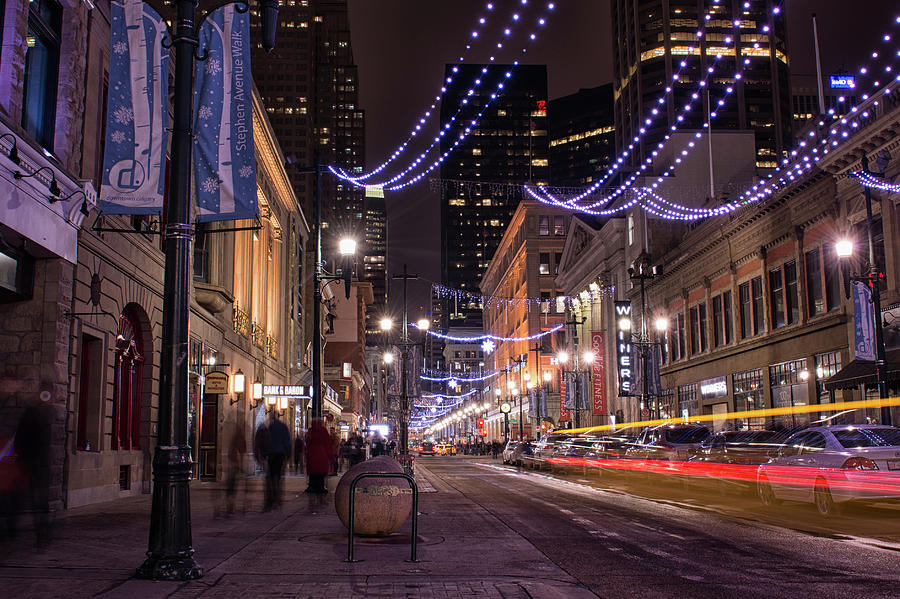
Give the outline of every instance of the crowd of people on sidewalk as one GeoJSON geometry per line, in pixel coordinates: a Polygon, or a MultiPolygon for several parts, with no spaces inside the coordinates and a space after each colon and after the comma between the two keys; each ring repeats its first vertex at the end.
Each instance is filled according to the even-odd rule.
{"type": "MultiPolygon", "coordinates": [[[[270,417],[268,422],[256,429],[253,441],[253,452],[256,473],[264,473],[265,479],[263,507],[264,511],[280,508],[283,502],[283,480],[289,465],[294,475],[307,475],[308,483],[305,493],[316,495],[327,495],[326,477],[336,475],[371,457],[382,455],[396,455],[398,448],[395,440],[385,438],[377,433],[365,438],[358,432],[351,433],[347,439],[342,439],[334,428],[329,430],[322,419],[313,420],[308,430],[295,435],[293,442],[287,425],[283,423],[276,410],[270,417]]],[[[234,513],[236,496],[242,479],[253,472],[247,473],[244,468],[247,451],[247,446],[241,426],[235,423],[228,449],[225,482],[225,515],[234,513]]]]}
{"type": "Polygon", "coordinates": [[[481,440],[473,442],[457,442],[457,455],[471,455],[484,456],[491,455],[495,460],[502,450],[502,445],[500,441],[496,441],[490,442],[481,440]]]}

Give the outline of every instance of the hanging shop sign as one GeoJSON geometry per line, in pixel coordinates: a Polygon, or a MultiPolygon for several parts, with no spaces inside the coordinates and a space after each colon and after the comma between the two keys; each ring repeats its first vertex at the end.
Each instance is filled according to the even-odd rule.
{"type": "Polygon", "coordinates": [[[205,378],[204,393],[208,395],[213,394],[224,394],[228,392],[228,376],[226,373],[218,371],[208,372],[205,378]]]}

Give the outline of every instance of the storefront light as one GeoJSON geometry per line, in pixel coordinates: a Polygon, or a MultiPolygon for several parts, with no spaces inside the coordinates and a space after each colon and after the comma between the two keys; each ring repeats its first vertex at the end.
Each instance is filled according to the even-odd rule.
{"type": "Polygon", "coordinates": [[[239,369],[233,376],[233,393],[244,393],[245,389],[245,376],[243,372],[239,369]]]}

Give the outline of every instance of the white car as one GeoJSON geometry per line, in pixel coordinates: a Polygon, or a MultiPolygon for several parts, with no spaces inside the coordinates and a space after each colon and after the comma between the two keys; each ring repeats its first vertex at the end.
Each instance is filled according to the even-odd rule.
{"type": "Polygon", "coordinates": [[[812,502],[823,516],[832,516],[839,512],[839,504],[849,501],[900,500],[900,428],[880,425],[837,425],[807,428],[792,435],[776,451],[772,459],[759,467],[757,475],[757,488],[760,499],[764,505],[771,506],[783,500],[812,502]]]}

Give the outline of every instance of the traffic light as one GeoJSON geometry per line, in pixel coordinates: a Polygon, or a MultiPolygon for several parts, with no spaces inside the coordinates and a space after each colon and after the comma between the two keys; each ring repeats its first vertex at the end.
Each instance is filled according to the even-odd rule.
{"type": "Polygon", "coordinates": [[[479,418],[478,420],[477,418],[477,428],[482,429],[484,429],[485,425],[485,422],[483,418],[479,418]]]}

